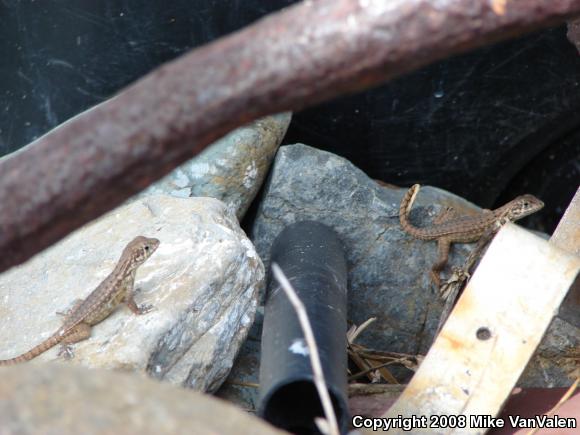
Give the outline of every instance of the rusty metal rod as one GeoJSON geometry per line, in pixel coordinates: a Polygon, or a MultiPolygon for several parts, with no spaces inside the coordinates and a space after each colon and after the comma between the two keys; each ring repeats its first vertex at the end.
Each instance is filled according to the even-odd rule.
{"type": "Polygon", "coordinates": [[[305,1],[259,21],[243,30],[192,51],[177,60],[162,66],[135,83],[111,100],[69,121],[9,158],[0,161],[0,271],[22,262],[87,222],[101,215],[162,176],[232,129],[266,114],[297,109],[346,93],[365,89],[444,57],[565,20],[580,13],[580,0],[319,0],[305,1]]]}

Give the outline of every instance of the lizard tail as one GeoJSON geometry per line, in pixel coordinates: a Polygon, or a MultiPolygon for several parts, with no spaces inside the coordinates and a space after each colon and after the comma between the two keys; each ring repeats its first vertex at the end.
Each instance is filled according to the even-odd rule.
{"type": "Polygon", "coordinates": [[[25,362],[30,360],[34,358],[48,350],[56,345],[62,341],[63,335],[60,334],[60,331],[57,332],[45,340],[41,343],[22,355],[10,359],[4,360],[0,360],[0,366],[8,366],[17,364],[25,362]]]}
{"type": "Polygon", "coordinates": [[[420,188],[420,184],[415,184],[406,192],[400,204],[399,212],[399,216],[400,224],[404,231],[414,237],[418,239],[425,239],[426,236],[423,229],[415,226],[410,222],[409,218],[409,214],[416,197],[418,193],[420,188]]]}

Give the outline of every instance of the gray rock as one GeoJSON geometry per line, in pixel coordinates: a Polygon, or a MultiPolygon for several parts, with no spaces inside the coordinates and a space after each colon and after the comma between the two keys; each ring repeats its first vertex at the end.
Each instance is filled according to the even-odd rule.
{"type": "Polygon", "coordinates": [[[242,435],[282,435],[281,431],[223,401],[198,393],[177,388],[132,375],[53,364],[49,365],[30,364],[17,367],[2,368],[2,381],[0,385],[0,433],[4,435],[23,435],[34,434],[57,435],[113,435],[117,434],[168,435],[192,434],[199,435],[231,434],[242,435]]]}
{"type": "Polygon", "coordinates": [[[178,167],[168,175],[139,194],[140,198],[152,194],[163,193],[178,197],[209,197],[220,199],[234,209],[237,217],[241,220],[258,191],[268,171],[273,158],[285,134],[291,119],[291,113],[284,113],[263,118],[253,122],[232,132],[210,146],[193,159],[178,167]]]}
{"type": "MultiPolygon", "coordinates": [[[[166,196],[150,196],[119,208],[81,229],[28,262],[0,275],[0,293],[2,297],[0,324],[0,358],[9,358],[28,350],[60,327],[60,319],[55,312],[64,310],[75,299],[85,297],[113,269],[125,244],[137,235],[156,237],[161,241],[159,248],[137,273],[136,287],[141,289],[136,298],[138,303],[150,303],[156,307],[154,311],[142,316],[134,316],[127,308],[122,307],[93,329],[92,337],[75,345],[75,357],[70,363],[93,368],[120,369],[148,374],[155,378],[205,391],[214,391],[227,376],[234,358],[254,319],[259,289],[263,284],[264,268],[252,244],[241,229],[235,216],[222,202],[209,198],[193,198],[183,199],[166,196]]],[[[57,359],[57,349],[52,349],[37,358],[42,361],[57,359]]]]}
{"type": "Polygon", "coordinates": [[[216,393],[216,396],[229,401],[249,412],[256,412],[258,405],[258,397],[259,373],[261,349],[261,339],[263,319],[263,307],[258,307],[254,324],[251,329],[246,340],[243,344],[232,368],[226,380],[216,393]]]}
{"type": "MultiPolygon", "coordinates": [[[[426,243],[412,238],[400,229],[398,217],[399,203],[406,189],[394,189],[382,187],[345,159],[304,145],[281,146],[276,158],[250,235],[264,263],[268,264],[270,247],[274,239],[286,225],[299,220],[314,219],[331,226],[342,237],[347,253],[349,269],[349,292],[348,319],[359,325],[372,316],[378,319],[360,337],[360,342],[372,348],[398,352],[425,353],[431,344],[442,309],[442,303],[432,288],[428,272],[437,257],[436,243],[426,243]]],[[[441,211],[443,206],[452,206],[461,213],[472,213],[476,208],[465,200],[435,188],[423,187],[410,217],[419,225],[423,225],[441,211]]],[[[451,264],[458,264],[469,251],[468,245],[455,245],[452,249],[451,264]]]]}
{"type": "MultiPolygon", "coordinates": [[[[401,230],[398,218],[398,207],[406,188],[402,189],[380,186],[345,159],[304,145],[299,144],[281,147],[275,159],[251,233],[251,237],[264,263],[269,264],[269,250],[274,239],[285,226],[298,220],[313,219],[333,227],[342,238],[348,255],[349,275],[348,318],[357,325],[372,317],[378,318],[356,341],[371,348],[388,351],[426,354],[433,340],[443,306],[440,296],[433,289],[428,272],[437,258],[437,244],[414,239],[401,230]]],[[[461,214],[471,214],[480,210],[476,206],[452,194],[433,187],[422,187],[411,214],[411,219],[419,226],[428,226],[434,217],[445,208],[451,206],[461,214]]],[[[547,362],[544,358],[541,370],[529,370],[520,382],[524,386],[566,385],[565,367],[554,359],[547,362]]],[[[553,324],[543,344],[555,351],[579,342],[578,328],[558,318],[553,324]]],[[[464,262],[473,245],[457,244],[452,247],[449,265],[458,265],[464,262]]],[[[238,367],[233,371],[244,377],[248,370],[243,367],[238,367]]],[[[241,403],[246,399],[243,395],[238,395],[241,403]]],[[[443,276],[447,276],[450,270],[448,265],[443,276]]],[[[242,362],[252,360],[246,355],[242,362]]]]}
{"type": "Polygon", "coordinates": [[[579,368],[580,328],[557,316],[552,322],[541,343],[519,381],[517,386],[524,387],[546,387],[553,388],[570,386],[577,375],[572,374],[579,368]]]}

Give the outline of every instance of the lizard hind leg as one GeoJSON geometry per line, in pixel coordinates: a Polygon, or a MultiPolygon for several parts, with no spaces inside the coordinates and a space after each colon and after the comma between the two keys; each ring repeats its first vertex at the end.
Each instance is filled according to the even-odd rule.
{"type": "Polygon", "coordinates": [[[64,311],[57,311],[56,313],[57,315],[67,317],[73,312],[82,304],[83,300],[83,299],[78,298],[80,299],[75,299],[69,307],[64,311]]]}
{"type": "Polygon", "coordinates": [[[91,334],[91,326],[86,323],[80,323],[73,327],[63,338],[61,342],[61,348],[59,351],[58,356],[62,356],[66,359],[70,359],[74,357],[74,352],[71,345],[89,338],[91,334]]]}

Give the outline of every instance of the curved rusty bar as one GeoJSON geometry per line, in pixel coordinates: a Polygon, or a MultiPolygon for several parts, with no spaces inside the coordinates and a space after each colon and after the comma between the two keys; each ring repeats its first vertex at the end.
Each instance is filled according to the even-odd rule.
{"type": "Polygon", "coordinates": [[[440,58],[558,22],[580,13],[580,0],[308,0],[270,16],[238,32],[195,50],[174,61],[162,66],[129,87],[113,99],[69,121],[11,157],[0,162],[0,271],[22,262],[82,225],[116,206],[232,129],[266,114],[299,109],[338,95],[367,88],[440,58]]]}

